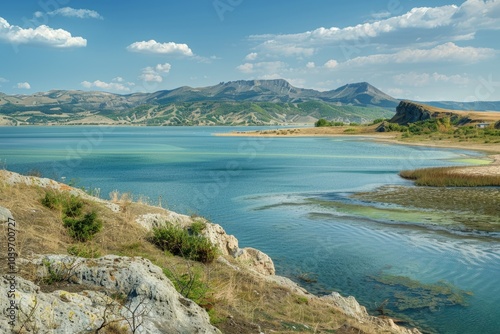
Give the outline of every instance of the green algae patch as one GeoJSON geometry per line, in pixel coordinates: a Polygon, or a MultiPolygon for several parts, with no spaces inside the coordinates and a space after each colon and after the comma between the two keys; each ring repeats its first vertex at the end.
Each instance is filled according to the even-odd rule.
{"type": "MultiPolygon", "coordinates": [[[[384,209],[383,205],[395,205],[401,207],[411,215],[419,215],[419,225],[428,225],[445,226],[461,232],[475,234],[500,232],[500,188],[430,188],[395,186],[384,186],[373,191],[353,194],[350,198],[363,201],[371,207],[396,213],[400,213],[389,207],[384,209]]],[[[400,219],[397,214],[392,219],[400,219]]],[[[401,220],[402,223],[410,220],[401,220]]]]}
{"type": "Polygon", "coordinates": [[[370,276],[369,280],[373,281],[380,289],[386,289],[389,297],[378,310],[383,313],[387,312],[390,313],[394,310],[398,312],[403,312],[413,310],[427,310],[435,312],[444,307],[459,306],[464,307],[468,306],[467,299],[472,293],[462,290],[445,281],[439,281],[435,283],[424,283],[405,276],[393,275],[385,273],[375,276],[370,276]]]}

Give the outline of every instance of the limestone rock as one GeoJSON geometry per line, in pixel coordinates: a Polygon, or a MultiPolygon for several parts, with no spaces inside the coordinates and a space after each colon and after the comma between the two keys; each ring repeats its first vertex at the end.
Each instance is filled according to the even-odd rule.
{"type": "Polygon", "coordinates": [[[13,219],[13,217],[10,211],[7,209],[3,207],[0,207],[0,224],[6,223],[9,219],[13,219]]]}
{"type": "MultiPolygon", "coordinates": [[[[43,275],[50,267],[51,272],[60,275],[66,280],[71,282],[72,292],[58,290],[48,293],[41,292],[38,286],[21,278],[17,278],[16,299],[24,314],[29,314],[33,309],[33,315],[29,320],[30,328],[38,328],[40,333],[70,333],[93,332],[104,322],[104,313],[108,322],[115,321],[125,333],[130,333],[131,325],[125,320],[134,318],[140,327],[137,332],[146,333],[219,333],[221,332],[210,324],[207,313],[192,301],[181,296],[175,289],[172,283],[166,278],[161,269],[145,259],[113,256],[107,256],[97,259],[85,259],[60,255],[45,255],[32,261],[39,267],[38,275],[43,275]],[[125,301],[121,303],[113,302],[108,295],[112,294],[123,296],[125,301]]],[[[0,308],[5,309],[9,302],[5,297],[10,283],[3,277],[0,282],[0,308]]],[[[3,316],[0,321],[0,328],[8,329],[9,325],[3,316]]]]}
{"type": "Polygon", "coordinates": [[[389,318],[380,318],[369,315],[365,307],[360,305],[353,296],[343,297],[338,292],[334,292],[329,295],[321,297],[319,298],[335,306],[345,314],[356,319],[362,323],[368,323],[384,331],[401,334],[422,334],[419,330],[414,328],[412,329],[401,327],[395,324],[393,320],[389,318]]]}
{"type": "Polygon", "coordinates": [[[243,248],[242,254],[238,257],[239,261],[243,263],[253,270],[264,275],[275,275],[275,269],[274,264],[272,260],[268,255],[264,253],[259,250],[252,248],[243,248]]]}

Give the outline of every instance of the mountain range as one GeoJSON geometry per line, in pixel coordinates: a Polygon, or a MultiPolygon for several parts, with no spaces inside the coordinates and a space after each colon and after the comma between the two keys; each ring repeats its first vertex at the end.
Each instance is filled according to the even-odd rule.
{"type": "MultiPolygon", "coordinates": [[[[164,90],[151,93],[137,93],[124,95],[101,92],[62,90],[55,90],[27,95],[8,95],[0,93],[0,124],[20,125],[25,124],[44,124],[48,125],[67,124],[101,124],[158,125],[265,125],[295,123],[311,123],[320,118],[338,121],[365,123],[377,118],[391,118],[399,101],[366,82],[348,84],[331,91],[320,91],[295,87],[283,79],[275,80],[245,80],[222,82],[213,86],[194,88],[185,86],[170,90],[164,90]]],[[[489,102],[483,106],[491,110],[500,110],[500,102],[489,102]]],[[[453,107],[460,106],[453,102],[441,102],[453,107]]],[[[461,108],[468,106],[462,103],[461,108]]]]}

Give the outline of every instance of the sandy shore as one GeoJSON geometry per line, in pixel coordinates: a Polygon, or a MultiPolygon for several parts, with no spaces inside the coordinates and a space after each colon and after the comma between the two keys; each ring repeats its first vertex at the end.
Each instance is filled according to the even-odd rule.
{"type": "Polygon", "coordinates": [[[319,127],[321,128],[309,127],[311,128],[273,129],[257,131],[221,133],[215,134],[219,136],[256,137],[275,137],[279,138],[292,137],[337,137],[341,136],[348,137],[365,138],[369,140],[394,144],[431,147],[453,148],[477,151],[480,151],[488,154],[488,158],[492,163],[488,165],[464,167],[456,171],[467,174],[484,175],[500,175],[500,144],[491,144],[451,141],[452,140],[429,140],[417,142],[418,141],[400,140],[400,133],[382,133],[374,132],[373,127],[353,128],[356,133],[345,133],[346,127],[319,127]]]}

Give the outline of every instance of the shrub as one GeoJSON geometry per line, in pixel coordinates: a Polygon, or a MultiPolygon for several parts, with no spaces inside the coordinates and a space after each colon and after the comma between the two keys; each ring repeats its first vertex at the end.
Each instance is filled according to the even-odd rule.
{"type": "Polygon", "coordinates": [[[171,225],[153,229],[153,232],[150,241],[164,251],[168,251],[174,255],[182,256],[188,259],[205,263],[211,263],[215,259],[217,252],[216,247],[207,239],[199,235],[191,234],[187,231],[179,227],[171,225]]]}
{"type": "Polygon", "coordinates": [[[70,236],[79,241],[84,242],[92,239],[94,235],[100,231],[102,227],[102,222],[97,219],[97,215],[95,211],[86,213],[83,217],[70,217],[70,216],[63,218],[64,225],[68,230],[70,236]]]}
{"type": "Polygon", "coordinates": [[[41,204],[51,209],[57,209],[62,211],[64,225],[68,230],[69,235],[76,240],[81,242],[85,242],[93,238],[93,236],[101,230],[103,223],[97,218],[97,214],[95,211],[87,212],[82,217],[83,210],[85,203],[81,198],[67,193],[46,192],[44,198],[41,199],[41,204]]]}
{"type": "Polygon", "coordinates": [[[206,227],[206,223],[205,223],[201,221],[194,221],[190,227],[189,230],[192,235],[201,235],[201,233],[206,227]]]}
{"type": "Polygon", "coordinates": [[[331,123],[325,119],[320,119],[315,123],[315,127],[324,127],[331,126],[331,123]]]}
{"type": "Polygon", "coordinates": [[[56,193],[54,192],[46,192],[44,198],[41,199],[41,204],[50,209],[53,209],[60,208],[61,204],[61,197],[56,195],[56,193]]]}

